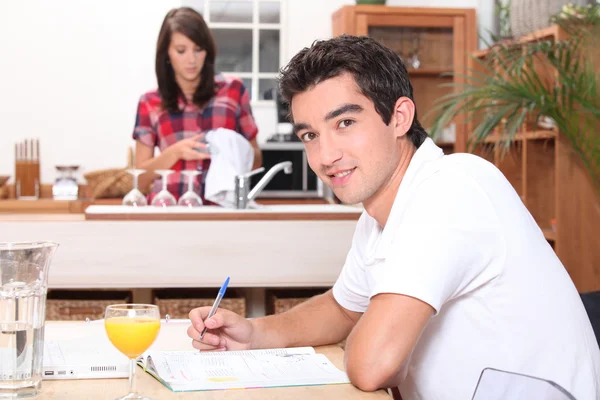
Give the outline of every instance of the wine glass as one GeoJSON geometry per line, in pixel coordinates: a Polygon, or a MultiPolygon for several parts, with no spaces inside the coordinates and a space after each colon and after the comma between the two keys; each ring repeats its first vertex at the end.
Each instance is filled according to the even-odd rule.
{"type": "Polygon", "coordinates": [[[419,59],[418,55],[420,48],[420,37],[419,33],[415,32],[412,36],[413,48],[412,52],[410,54],[409,62],[412,68],[417,69],[420,67],[421,63],[420,59],[419,59]]]}
{"type": "Polygon", "coordinates": [[[146,198],[143,194],[138,188],[138,177],[146,170],[138,169],[130,169],[126,171],[131,174],[134,178],[132,190],[124,196],[122,204],[126,206],[147,206],[147,202],[146,198]]]}
{"type": "Polygon", "coordinates": [[[173,206],[177,204],[175,197],[168,191],[167,186],[167,176],[176,171],[170,170],[156,170],[155,172],[162,176],[162,189],[156,195],[153,199],[151,204],[154,206],[158,206],[162,207],[173,206]]]}
{"type": "Polygon", "coordinates": [[[198,207],[203,205],[202,199],[198,194],[194,192],[194,186],[195,176],[201,174],[201,171],[193,170],[184,170],[180,172],[187,176],[188,182],[188,190],[180,197],[178,201],[178,205],[182,206],[193,207],[198,207]]]}
{"type": "Polygon", "coordinates": [[[146,351],[152,344],[155,340],[160,329],[160,314],[157,305],[135,304],[120,304],[107,306],[105,313],[105,329],[109,340],[119,351],[129,358],[129,393],[126,395],[115,400],[134,399],[141,399],[152,400],[147,397],[141,396],[136,393],[134,385],[136,359],[146,351]]]}

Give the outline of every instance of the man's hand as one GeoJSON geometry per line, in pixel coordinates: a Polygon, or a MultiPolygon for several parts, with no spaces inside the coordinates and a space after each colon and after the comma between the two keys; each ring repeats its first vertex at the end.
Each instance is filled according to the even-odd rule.
{"type": "Polygon", "coordinates": [[[218,309],[216,313],[210,319],[206,319],[211,309],[212,308],[207,306],[194,309],[188,314],[192,324],[187,331],[189,337],[193,339],[193,347],[203,351],[247,350],[252,348],[252,337],[254,332],[254,328],[251,322],[231,311],[223,309],[218,309]],[[206,325],[208,329],[201,340],[200,335],[206,325]]]}

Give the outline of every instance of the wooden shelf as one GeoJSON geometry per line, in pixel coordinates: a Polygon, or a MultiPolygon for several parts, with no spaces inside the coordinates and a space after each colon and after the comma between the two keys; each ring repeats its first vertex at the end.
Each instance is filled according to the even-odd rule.
{"type": "Polygon", "coordinates": [[[441,74],[452,73],[452,70],[445,69],[439,68],[421,68],[417,69],[411,68],[407,68],[407,73],[408,71],[409,76],[438,76],[441,78],[445,78],[452,79],[452,75],[444,76],[440,76],[441,74]]]}
{"type": "MultiPolygon", "coordinates": [[[[521,132],[509,142],[510,148],[506,153],[501,148],[505,138],[500,129],[476,145],[473,151],[495,164],[513,186],[536,222],[542,229],[545,238],[549,242],[580,292],[600,290],[600,247],[596,244],[600,233],[600,193],[596,190],[593,180],[567,137],[561,134],[558,129],[540,129],[531,115],[527,117],[520,128],[521,132]],[[553,232],[551,220],[561,228],[553,232]]],[[[496,47],[472,52],[468,61],[471,75],[497,73],[508,79],[512,79],[503,68],[495,65],[483,66],[476,60],[483,60],[484,64],[494,56],[493,52],[501,46],[520,51],[519,45],[541,41],[564,41],[570,38],[558,25],[536,31],[517,40],[499,43],[496,47]]],[[[532,68],[550,90],[557,80],[556,71],[545,57],[536,57],[532,68]]],[[[477,126],[485,121],[486,115],[475,110],[466,130],[457,132],[457,143],[468,142],[477,126]]],[[[588,50],[595,54],[597,48],[588,50]]]]}
{"type": "MultiPolygon", "coordinates": [[[[510,40],[500,43],[505,46],[509,46],[512,44],[522,44],[530,42],[534,42],[543,40],[554,39],[562,34],[560,26],[554,25],[549,27],[542,29],[526,35],[522,37],[517,40],[510,40]]],[[[493,47],[489,48],[475,51],[471,53],[473,57],[481,59],[485,58],[493,49],[493,47]]]]}
{"type": "MultiPolygon", "coordinates": [[[[416,107],[421,112],[420,122],[422,126],[433,126],[432,116],[425,112],[434,106],[439,99],[454,92],[456,88],[445,83],[463,83],[468,72],[466,55],[477,49],[477,33],[476,8],[412,7],[377,5],[347,5],[339,8],[332,14],[332,33],[334,37],[344,34],[371,37],[398,54],[408,55],[413,49],[413,34],[419,38],[422,48],[419,52],[420,68],[412,68],[410,64],[406,66],[413,90],[416,107]]],[[[466,152],[466,124],[463,117],[459,116],[453,120],[456,128],[456,144],[437,144],[448,152],[466,152]]]]}
{"type": "MultiPolygon", "coordinates": [[[[557,138],[557,132],[552,130],[537,130],[521,133],[517,133],[514,138],[514,141],[532,140],[553,139],[557,138]]],[[[483,142],[486,143],[496,143],[505,139],[500,135],[492,135],[485,138],[483,142]]]]}

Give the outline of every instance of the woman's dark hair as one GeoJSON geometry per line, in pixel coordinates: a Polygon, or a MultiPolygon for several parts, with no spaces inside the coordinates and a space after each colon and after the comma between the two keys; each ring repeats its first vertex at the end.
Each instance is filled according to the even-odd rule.
{"type": "MultiPolygon", "coordinates": [[[[372,101],[376,110],[386,125],[390,123],[394,106],[399,97],[407,97],[414,102],[412,86],[408,78],[408,74],[405,66],[399,55],[370,37],[343,35],[327,40],[315,41],[310,48],[305,48],[295,55],[281,72],[279,78],[279,87],[283,98],[290,106],[294,95],[301,93],[321,82],[345,73],[351,73],[362,94],[372,101]]],[[[407,135],[417,149],[424,142],[428,135],[417,119],[416,107],[413,121],[407,135]]]]}
{"type": "Polygon", "coordinates": [[[179,113],[178,100],[182,93],[175,79],[174,71],[170,62],[168,52],[172,34],[176,32],[183,34],[207,53],[201,73],[200,83],[193,96],[193,103],[200,107],[215,95],[215,84],[214,80],[215,70],[216,44],[213,37],[201,14],[189,7],[182,7],[168,11],[163,21],[157,42],[156,59],[156,73],[158,84],[158,88],[162,101],[162,107],[172,113],[179,113]]]}

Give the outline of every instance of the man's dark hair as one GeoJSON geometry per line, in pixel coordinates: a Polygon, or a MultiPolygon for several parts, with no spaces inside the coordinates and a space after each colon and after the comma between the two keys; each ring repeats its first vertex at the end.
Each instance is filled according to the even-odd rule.
{"type": "MultiPolygon", "coordinates": [[[[279,89],[284,100],[291,106],[293,96],[307,90],[321,82],[345,73],[351,73],[362,94],[371,100],[374,104],[375,109],[387,126],[390,122],[394,106],[399,97],[407,97],[414,102],[412,85],[409,80],[406,68],[399,55],[368,36],[358,36],[343,35],[327,40],[315,41],[310,48],[305,48],[295,55],[281,71],[279,78],[279,89]]],[[[417,111],[415,105],[415,113],[413,121],[407,135],[417,149],[427,139],[427,133],[417,119],[417,111]]]]}

